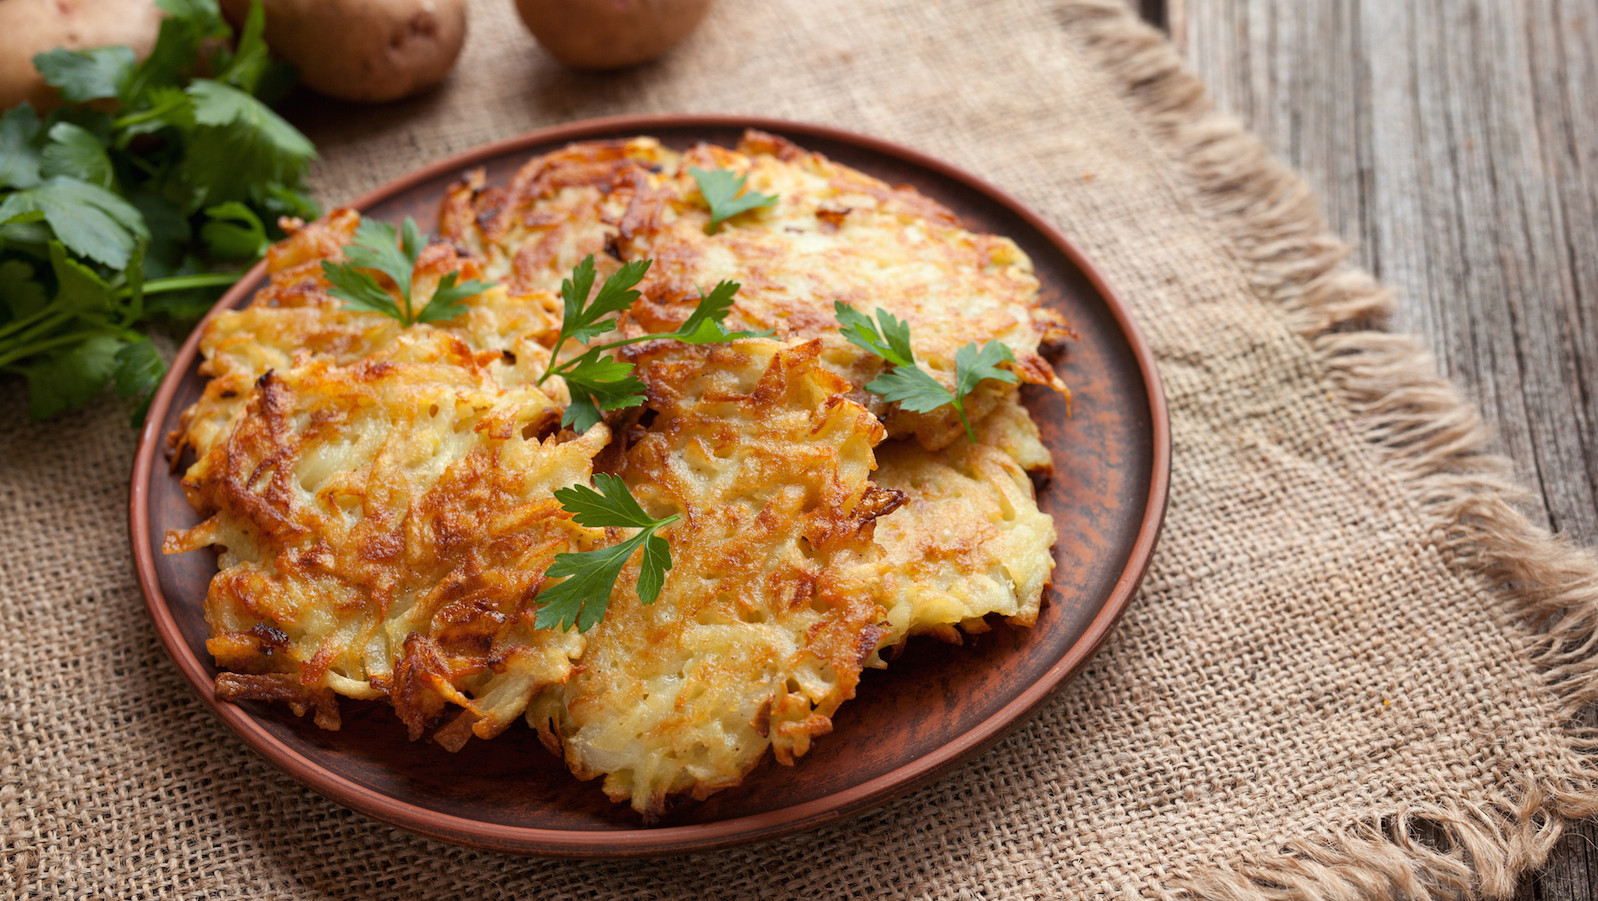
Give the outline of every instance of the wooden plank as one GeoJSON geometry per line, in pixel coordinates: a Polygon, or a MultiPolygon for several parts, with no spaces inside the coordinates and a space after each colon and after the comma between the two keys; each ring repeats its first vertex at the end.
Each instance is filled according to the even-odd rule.
{"type": "MultiPolygon", "coordinates": [[[[1396,328],[1418,333],[1433,348],[1443,368],[1479,403],[1496,434],[1495,449],[1514,460],[1519,478],[1539,491],[1534,516],[1585,545],[1598,544],[1598,90],[1598,10],[1587,0],[1413,0],[1169,0],[1163,11],[1176,44],[1225,110],[1237,115],[1317,189],[1332,227],[1355,246],[1358,261],[1399,292],[1396,328]]],[[[1583,823],[1569,831],[1542,872],[1522,886],[1519,898],[1598,900],[1598,827],[1583,823]]]]}

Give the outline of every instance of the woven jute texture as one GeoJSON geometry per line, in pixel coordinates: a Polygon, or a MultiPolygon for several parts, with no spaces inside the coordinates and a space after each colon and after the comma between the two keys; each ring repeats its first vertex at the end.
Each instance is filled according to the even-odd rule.
{"type": "Polygon", "coordinates": [[[1483,454],[1480,422],[1409,340],[1373,329],[1385,296],[1369,278],[1345,267],[1303,187],[1210,105],[1165,44],[1112,1],[724,0],[687,44],[661,62],[611,77],[565,72],[532,43],[505,0],[475,2],[466,55],[443,91],[386,108],[306,104],[292,112],[323,152],[314,174],[322,200],[336,204],[450,152],[571,119],[639,112],[739,112],[832,124],[901,142],[970,169],[1024,199],[1076,239],[1132,307],[1156,352],[1170,403],[1175,460],[1167,526],[1142,592],[1094,664],[1001,745],[924,789],[838,826],[717,854],[647,861],[578,863],[498,856],[429,842],[365,819],[302,789],[261,760],[206,713],[160,648],[133,579],[124,510],[134,437],[113,401],[40,425],[24,425],[20,388],[7,384],[0,418],[0,890],[22,896],[695,898],[1376,897],[1504,893],[1545,855],[1567,819],[1598,812],[1598,780],[1575,715],[1594,696],[1598,569],[1588,552],[1562,547],[1519,516],[1503,464],[1483,454]]]}

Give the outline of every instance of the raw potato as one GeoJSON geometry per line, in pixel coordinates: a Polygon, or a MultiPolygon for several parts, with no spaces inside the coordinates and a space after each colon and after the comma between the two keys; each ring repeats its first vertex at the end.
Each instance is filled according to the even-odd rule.
{"type": "Polygon", "coordinates": [[[0,4],[0,34],[6,35],[0,46],[0,108],[8,108],[26,100],[42,110],[59,105],[58,92],[46,84],[32,63],[33,55],[55,49],[84,49],[113,45],[129,45],[140,60],[149,54],[158,34],[162,13],[152,0],[3,0],[0,4]]]}
{"type": "MultiPolygon", "coordinates": [[[[344,100],[378,102],[400,99],[435,85],[447,75],[460,53],[466,32],[466,0],[264,0],[266,20],[265,40],[274,53],[299,69],[303,83],[319,93],[344,100]]],[[[249,8],[250,0],[223,0],[222,6],[231,22],[241,23],[249,8]]]]}
{"type": "Polygon", "coordinates": [[[610,69],[633,65],[653,59],[681,41],[699,24],[711,5],[711,0],[516,0],[523,21],[542,45],[561,62],[578,69],[610,69]]]}

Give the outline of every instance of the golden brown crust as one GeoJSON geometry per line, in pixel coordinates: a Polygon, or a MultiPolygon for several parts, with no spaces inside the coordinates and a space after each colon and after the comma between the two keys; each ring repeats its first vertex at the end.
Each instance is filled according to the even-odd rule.
{"type": "Polygon", "coordinates": [[[220,544],[225,552],[205,602],[218,664],[238,672],[283,676],[306,690],[363,698],[388,697],[416,738],[451,704],[469,713],[472,733],[488,738],[515,720],[538,688],[565,679],[582,640],[574,635],[532,629],[533,599],[555,553],[588,548],[601,536],[576,526],[552,497],[553,489],[590,478],[590,460],[606,442],[603,427],[566,444],[547,437],[558,423],[559,406],[532,388],[500,390],[462,341],[442,331],[403,336],[394,347],[346,366],[322,359],[260,377],[229,432],[192,466],[182,483],[192,505],[210,517],[196,528],[166,536],[168,553],[220,544]]]}
{"type": "Polygon", "coordinates": [[[655,421],[628,453],[621,473],[652,516],[681,515],[667,533],[675,561],[659,600],[644,607],[628,589],[614,592],[605,620],[590,633],[580,669],[565,686],[546,695],[531,714],[543,734],[559,740],[572,771],[585,779],[603,776],[606,793],[651,817],[659,816],[671,794],[687,793],[698,799],[740,781],[770,747],[779,763],[790,764],[831,727],[831,715],[853,694],[862,668],[885,633],[872,594],[872,523],[898,505],[898,494],[869,485],[873,447],[885,434],[878,420],[842,395],[849,385],[820,366],[818,341],[786,347],[773,341],[749,340],[710,348],[656,347],[641,358],[655,421]]]}

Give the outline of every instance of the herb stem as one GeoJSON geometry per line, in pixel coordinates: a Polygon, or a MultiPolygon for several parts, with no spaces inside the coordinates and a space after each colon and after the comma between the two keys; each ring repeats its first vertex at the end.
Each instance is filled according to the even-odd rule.
{"type": "Polygon", "coordinates": [[[77,343],[100,334],[105,334],[108,330],[104,328],[75,332],[50,338],[16,348],[9,352],[0,354],[0,368],[4,368],[19,360],[37,355],[53,348],[77,343]]]}
{"type": "MultiPolygon", "coordinates": [[[[143,282],[143,293],[147,295],[206,287],[230,286],[236,283],[244,273],[239,271],[223,273],[212,273],[167,277],[143,282]]],[[[131,286],[124,285],[116,290],[113,296],[121,300],[131,295],[131,286]]]]}
{"type": "Polygon", "coordinates": [[[565,342],[566,339],[563,335],[551,351],[550,360],[544,371],[535,382],[535,387],[540,387],[552,374],[556,374],[556,361],[558,352],[565,342]]]}
{"type": "Polygon", "coordinates": [[[63,311],[58,311],[48,306],[28,316],[0,327],[0,341],[37,323],[41,320],[52,317],[58,320],[45,329],[46,331],[68,318],[72,315],[63,311]]]}
{"type": "Polygon", "coordinates": [[[71,321],[73,314],[66,311],[61,311],[50,317],[37,323],[18,334],[9,337],[6,343],[12,347],[25,346],[71,321]]]}

